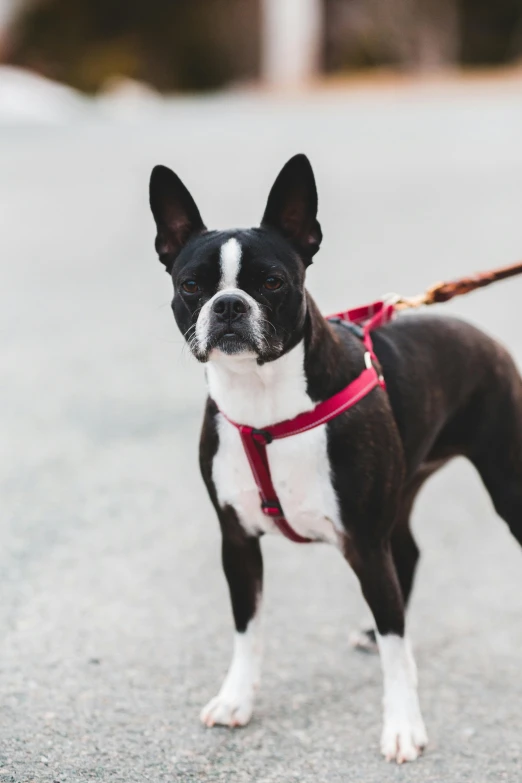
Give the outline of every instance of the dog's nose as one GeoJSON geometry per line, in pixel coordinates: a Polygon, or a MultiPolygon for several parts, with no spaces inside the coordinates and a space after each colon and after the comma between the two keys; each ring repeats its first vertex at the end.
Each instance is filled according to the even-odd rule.
{"type": "Polygon", "coordinates": [[[232,294],[224,294],[216,299],[213,304],[212,307],[213,312],[217,315],[220,320],[231,322],[236,320],[248,312],[249,306],[247,302],[240,296],[232,294]]]}

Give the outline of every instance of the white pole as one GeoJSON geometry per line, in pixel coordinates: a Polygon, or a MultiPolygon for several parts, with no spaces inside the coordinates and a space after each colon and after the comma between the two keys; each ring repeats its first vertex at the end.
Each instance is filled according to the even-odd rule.
{"type": "Polygon", "coordinates": [[[24,0],[0,0],[0,54],[4,54],[4,49],[8,50],[9,46],[8,41],[9,31],[16,14],[23,4],[24,0]]]}
{"type": "Polygon", "coordinates": [[[262,0],[262,76],[264,81],[270,85],[279,87],[304,85],[319,73],[321,57],[323,24],[323,0],[262,0]]]}

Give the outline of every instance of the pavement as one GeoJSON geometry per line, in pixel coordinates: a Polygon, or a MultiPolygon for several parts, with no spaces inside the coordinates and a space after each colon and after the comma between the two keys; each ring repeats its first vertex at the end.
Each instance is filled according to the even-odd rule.
{"type": "MultiPolygon", "coordinates": [[[[0,163],[0,406],[3,435],[0,441],[0,780],[7,783],[99,781],[223,781],[267,783],[511,782],[522,781],[522,553],[495,512],[471,465],[456,460],[428,483],[415,509],[414,528],[423,553],[408,622],[419,668],[421,701],[431,743],[423,759],[402,767],[387,765],[379,755],[381,683],[378,658],[351,651],[348,637],[365,612],[356,580],[337,552],[324,546],[299,547],[275,538],[263,542],[266,570],[264,680],[253,722],[243,730],[205,729],[198,722],[199,709],[216,692],[230,659],[232,622],[220,560],[218,526],[197,470],[197,442],[204,392],[203,372],[184,349],[170,311],[170,283],[153,253],[153,226],[147,203],[147,179],[154,163],[170,164],[189,185],[209,226],[249,225],[260,219],[271,182],[286,159],[299,150],[310,155],[318,179],[324,245],[309,274],[309,287],[325,312],[359,304],[391,290],[413,295],[437,280],[512,262],[522,256],[522,82],[514,80],[336,90],[285,96],[240,94],[168,101],[122,119],[93,111],[54,125],[28,124],[1,128],[0,163]]],[[[522,280],[513,280],[445,306],[499,337],[522,363],[522,280]]]]}

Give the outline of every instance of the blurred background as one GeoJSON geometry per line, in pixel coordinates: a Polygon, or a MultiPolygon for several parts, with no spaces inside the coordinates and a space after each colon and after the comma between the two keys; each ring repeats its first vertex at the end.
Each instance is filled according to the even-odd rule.
{"type": "Polygon", "coordinates": [[[519,0],[170,0],[0,0],[1,59],[5,63],[26,67],[91,94],[109,88],[116,79],[134,79],[161,91],[210,90],[234,84],[302,84],[322,76],[384,67],[404,71],[429,71],[447,68],[496,66],[516,63],[522,54],[522,6],[519,0]]]}
{"type": "MultiPolygon", "coordinates": [[[[522,1],[512,0],[0,0],[0,741],[0,777],[13,783],[83,781],[233,781],[237,783],[354,783],[486,781],[522,781],[522,677],[522,557],[469,464],[457,460],[429,481],[414,512],[414,530],[423,553],[408,621],[420,673],[421,700],[432,744],[421,762],[400,771],[384,764],[378,754],[381,692],[379,660],[351,652],[347,637],[365,615],[356,580],[336,551],[323,547],[297,547],[274,537],[262,542],[266,565],[266,662],[256,718],[244,731],[204,730],[198,723],[199,710],[216,691],[229,663],[232,625],[227,590],[221,570],[218,525],[199,476],[196,453],[205,389],[203,369],[188,354],[170,313],[171,282],[156,258],[147,189],[150,170],[158,162],[171,166],[190,188],[209,228],[257,224],[273,181],[285,161],[296,152],[308,153],[316,174],[324,240],[307,282],[324,313],[371,301],[388,290],[413,295],[435,282],[514,262],[522,257],[522,1]]],[[[469,319],[504,342],[522,366],[521,277],[437,308],[469,319]]]]}

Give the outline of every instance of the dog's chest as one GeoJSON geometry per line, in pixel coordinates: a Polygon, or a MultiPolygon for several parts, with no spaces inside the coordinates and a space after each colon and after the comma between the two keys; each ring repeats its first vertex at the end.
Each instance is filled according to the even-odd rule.
{"type": "MultiPolygon", "coordinates": [[[[273,484],[287,520],[293,529],[302,536],[337,543],[341,525],[337,499],[332,483],[330,465],[327,452],[327,430],[323,425],[307,432],[270,443],[267,450],[273,484]]],[[[256,368],[251,374],[242,372],[231,377],[220,368],[209,369],[208,378],[211,396],[230,419],[256,427],[262,427],[294,416],[314,406],[306,391],[306,380],[304,376],[302,346],[297,346],[292,352],[265,368],[256,368]]],[[[231,505],[235,510],[243,527],[250,533],[280,533],[274,522],[261,512],[259,493],[237,429],[223,415],[218,414],[217,422],[219,445],[213,461],[212,475],[220,505],[231,505]]]]}

